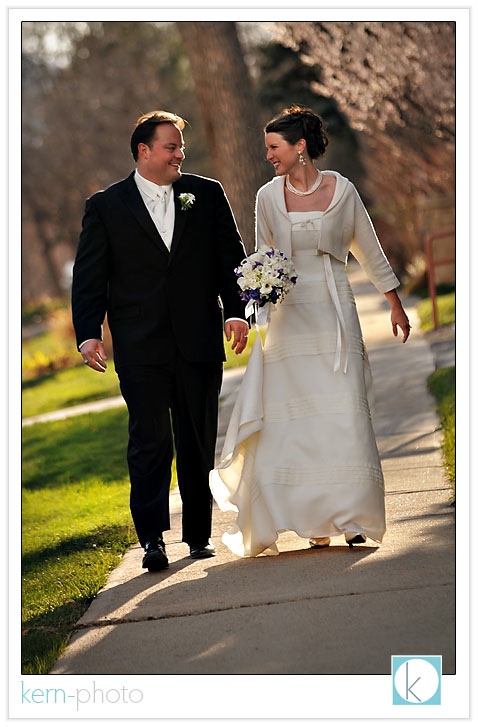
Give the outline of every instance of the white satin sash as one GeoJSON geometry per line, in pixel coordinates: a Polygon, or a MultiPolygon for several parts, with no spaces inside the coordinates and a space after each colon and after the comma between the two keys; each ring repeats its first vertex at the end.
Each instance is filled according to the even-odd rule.
{"type": "Polygon", "coordinates": [[[345,321],[333,274],[331,262],[329,253],[323,255],[327,286],[336,311],[337,321],[337,340],[334,364],[334,372],[339,371],[342,354],[342,347],[345,351],[345,358],[344,362],[343,373],[346,374],[348,365],[348,354],[346,342],[346,332],[345,321]]]}

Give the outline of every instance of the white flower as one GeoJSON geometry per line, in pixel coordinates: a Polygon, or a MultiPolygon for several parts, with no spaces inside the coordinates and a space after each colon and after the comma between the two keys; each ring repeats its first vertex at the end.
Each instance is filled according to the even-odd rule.
{"type": "Polygon", "coordinates": [[[178,196],[181,206],[181,211],[185,211],[189,210],[192,206],[195,200],[195,195],[191,193],[182,193],[178,196]]]}
{"type": "Polygon", "coordinates": [[[282,252],[271,247],[263,247],[248,256],[235,271],[238,279],[238,285],[241,291],[239,294],[241,299],[248,302],[248,308],[255,303],[260,307],[264,306],[267,302],[276,303],[281,302],[285,296],[295,284],[297,280],[296,272],[292,262],[285,257],[282,252]]]}

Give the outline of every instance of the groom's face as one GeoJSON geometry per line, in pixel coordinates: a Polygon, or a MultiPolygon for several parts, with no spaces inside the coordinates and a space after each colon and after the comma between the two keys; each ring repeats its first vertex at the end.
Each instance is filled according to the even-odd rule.
{"type": "Polygon", "coordinates": [[[154,136],[149,145],[142,144],[139,149],[138,170],[141,175],[157,184],[162,185],[173,183],[181,177],[181,164],[185,157],[183,136],[181,130],[172,123],[162,123],[157,126],[154,136]]]}

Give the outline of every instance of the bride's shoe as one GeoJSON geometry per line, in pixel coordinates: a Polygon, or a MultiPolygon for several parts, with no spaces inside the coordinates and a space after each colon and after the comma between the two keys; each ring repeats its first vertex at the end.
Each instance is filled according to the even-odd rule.
{"type": "Polygon", "coordinates": [[[346,533],[345,536],[346,543],[349,545],[349,548],[353,548],[354,545],[362,544],[366,542],[366,536],[362,534],[358,533],[346,533]]]}
{"type": "Polygon", "coordinates": [[[310,538],[309,540],[309,544],[311,548],[317,549],[324,548],[329,546],[331,541],[330,537],[324,537],[320,538],[310,538]]]}

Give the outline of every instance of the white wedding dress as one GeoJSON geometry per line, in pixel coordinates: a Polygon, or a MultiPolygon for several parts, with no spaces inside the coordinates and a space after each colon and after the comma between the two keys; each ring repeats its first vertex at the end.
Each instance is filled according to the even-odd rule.
{"type": "Polygon", "coordinates": [[[264,344],[258,334],[238,393],[219,464],[210,476],[211,491],[220,509],[237,511],[235,522],[222,539],[232,552],[241,556],[278,553],[276,542],[280,531],[293,531],[303,538],[331,537],[347,533],[361,533],[380,543],[385,531],[384,482],[371,417],[371,376],[354,298],[344,264],[327,254],[318,254],[314,231],[320,223],[321,212],[292,212],[292,255],[298,276],[297,283],[281,304],[272,306],[264,344]]]}

